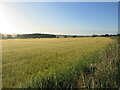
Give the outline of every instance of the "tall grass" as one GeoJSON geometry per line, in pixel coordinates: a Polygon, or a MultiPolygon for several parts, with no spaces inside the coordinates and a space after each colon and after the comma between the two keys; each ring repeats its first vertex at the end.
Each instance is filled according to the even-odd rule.
{"type": "MultiPolygon", "coordinates": [[[[27,39],[21,40],[23,39],[15,40],[3,40],[3,88],[9,87],[14,88],[64,88],[72,88],[76,87],[78,79],[82,76],[82,80],[84,84],[86,79],[84,75],[88,74],[88,76],[90,71],[91,73],[91,70],[89,70],[89,65],[92,63],[99,62],[99,60],[96,56],[104,51],[107,46],[111,43],[115,43],[113,42],[115,41],[109,38],[102,38],[98,37],[100,38],[84,38],[54,39],[27,39]]],[[[94,85],[91,87],[94,87],[95,83],[94,85]]]]}
{"type": "Polygon", "coordinates": [[[78,83],[78,88],[120,88],[120,84],[119,80],[120,80],[119,78],[120,74],[119,70],[120,68],[120,62],[118,58],[118,50],[117,43],[116,43],[109,45],[105,50],[100,53],[101,54],[96,55],[97,58],[95,59],[98,59],[97,62],[95,62],[89,65],[85,66],[86,67],[84,71],[80,76],[78,83]]]}

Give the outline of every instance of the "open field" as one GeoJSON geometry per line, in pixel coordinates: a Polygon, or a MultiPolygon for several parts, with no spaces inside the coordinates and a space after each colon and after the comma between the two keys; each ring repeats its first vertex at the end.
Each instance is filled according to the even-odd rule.
{"type": "Polygon", "coordinates": [[[3,50],[2,55],[3,53],[2,59],[3,79],[3,87],[21,88],[22,87],[41,87],[39,88],[46,87],[72,87],[80,77],[81,70],[84,70],[86,65],[88,65],[94,62],[98,62],[96,57],[94,55],[99,54],[104,51],[109,44],[115,43],[115,40],[111,39],[112,38],[98,37],[90,37],[88,38],[64,38],[38,39],[21,39],[3,40],[2,43],[3,50]]]}

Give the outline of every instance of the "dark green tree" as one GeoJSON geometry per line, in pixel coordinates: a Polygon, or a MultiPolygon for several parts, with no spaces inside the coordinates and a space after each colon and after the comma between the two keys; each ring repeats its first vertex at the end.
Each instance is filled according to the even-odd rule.
{"type": "Polygon", "coordinates": [[[64,38],[67,38],[67,35],[65,35],[64,38]]]}
{"type": "Polygon", "coordinates": [[[105,37],[109,37],[109,34],[105,34],[105,37]]]}
{"type": "Polygon", "coordinates": [[[73,38],[76,38],[76,35],[74,35],[73,38]]]}
{"type": "Polygon", "coordinates": [[[98,35],[94,34],[93,33],[92,37],[96,37],[98,35]]]}
{"type": "Polygon", "coordinates": [[[12,39],[13,38],[12,35],[7,35],[6,38],[8,39],[12,39]]]}
{"type": "Polygon", "coordinates": [[[0,36],[1,39],[5,39],[6,38],[2,33],[0,36]]]}

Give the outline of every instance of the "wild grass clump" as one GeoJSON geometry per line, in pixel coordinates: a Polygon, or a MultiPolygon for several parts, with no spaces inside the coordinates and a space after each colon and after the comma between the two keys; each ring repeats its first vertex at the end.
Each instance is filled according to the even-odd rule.
{"type": "Polygon", "coordinates": [[[120,88],[120,84],[119,80],[120,80],[119,78],[120,74],[119,69],[120,71],[120,62],[118,58],[118,49],[117,44],[112,44],[108,46],[105,51],[102,52],[96,56],[98,60],[97,61],[97,62],[91,64],[85,67],[84,71],[80,76],[80,78],[78,82],[78,87],[81,88],[120,88]]]}

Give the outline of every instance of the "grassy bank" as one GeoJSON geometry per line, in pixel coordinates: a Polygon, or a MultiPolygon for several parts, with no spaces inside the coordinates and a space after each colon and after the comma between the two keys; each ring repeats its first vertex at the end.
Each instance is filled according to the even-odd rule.
{"type": "Polygon", "coordinates": [[[120,88],[120,81],[119,83],[120,77],[119,79],[120,73],[120,62],[118,58],[118,50],[117,43],[113,43],[115,44],[110,44],[106,49],[99,54],[96,55],[97,62],[92,63],[86,66],[85,65],[85,70],[82,72],[78,81],[78,88],[120,88]]]}

